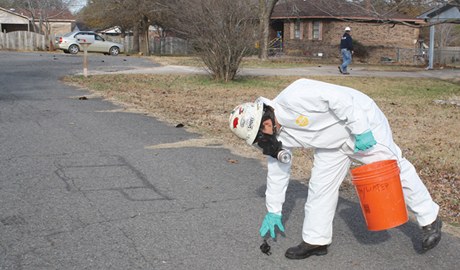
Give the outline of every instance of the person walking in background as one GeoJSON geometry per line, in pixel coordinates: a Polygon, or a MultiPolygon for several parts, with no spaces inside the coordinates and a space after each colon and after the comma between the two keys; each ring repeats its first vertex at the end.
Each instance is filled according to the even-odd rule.
{"type": "Polygon", "coordinates": [[[341,53],[343,61],[342,65],[338,66],[339,72],[345,75],[348,75],[349,73],[347,69],[348,65],[351,63],[353,51],[353,49],[352,38],[350,34],[351,30],[350,26],[345,28],[345,32],[343,35],[341,39],[340,46],[341,53]]]}

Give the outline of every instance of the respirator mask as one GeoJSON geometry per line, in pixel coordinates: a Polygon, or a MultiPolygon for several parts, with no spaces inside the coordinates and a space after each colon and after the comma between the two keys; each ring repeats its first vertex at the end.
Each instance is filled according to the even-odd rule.
{"type": "Polygon", "coordinates": [[[256,138],[257,145],[261,148],[264,155],[268,155],[273,157],[277,159],[283,163],[289,163],[291,160],[291,155],[289,151],[282,148],[282,142],[278,141],[276,136],[277,134],[277,128],[275,122],[275,116],[272,108],[264,106],[264,114],[263,114],[260,128],[256,138]],[[262,132],[263,124],[264,121],[268,120],[270,119],[273,127],[272,134],[267,134],[262,132]]]}

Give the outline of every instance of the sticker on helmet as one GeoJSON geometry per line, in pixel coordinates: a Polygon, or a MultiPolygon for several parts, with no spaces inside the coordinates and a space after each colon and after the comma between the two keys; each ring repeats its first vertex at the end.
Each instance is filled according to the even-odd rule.
{"type": "Polygon", "coordinates": [[[303,127],[307,126],[309,124],[309,120],[306,116],[300,115],[301,116],[297,117],[296,122],[297,125],[303,127]]]}
{"type": "Polygon", "coordinates": [[[250,120],[249,118],[248,129],[252,130],[253,129],[254,121],[255,121],[254,117],[251,117],[250,120]]]}
{"type": "Polygon", "coordinates": [[[238,116],[237,118],[236,116],[233,121],[233,128],[237,128],[239,120],[238,116]]]}
{"type": "Polygon", "coordinates": [[[242,128],[244,128],[246,122],[245,118],[241,118],[239,122],[239,126],[242,128]]]}

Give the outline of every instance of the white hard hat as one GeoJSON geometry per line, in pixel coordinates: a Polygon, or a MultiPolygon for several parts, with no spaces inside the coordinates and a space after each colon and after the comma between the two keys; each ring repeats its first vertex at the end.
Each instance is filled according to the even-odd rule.
{"type": "Polygon", "coordinates": [[[351,31],[351,28],[347,26],[346,28],[345,26],[345,31],[351,31]]]}
{"type": "Polygon", "coordinates": [[[229,126],[232,132],[240,138],[245,140],[247,144],[252,145],[254,142],[258,133],[261,122],[264,107],[263,102],[258,100],[258,101],[251,103],[244,103],[235,107],[231,113],[229,119],[229,126]]]}

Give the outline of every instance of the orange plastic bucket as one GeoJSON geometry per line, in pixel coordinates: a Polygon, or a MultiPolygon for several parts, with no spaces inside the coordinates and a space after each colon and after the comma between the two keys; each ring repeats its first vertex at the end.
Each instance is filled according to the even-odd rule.
{"type": "Polygon", "coordinates": [[[384,160],[361,166],[352,170],[351,169],[352,181],[359,198],[361,207],[368,229],[372,231],[378,231],[393,228],[402,224],[408,221],[408,216],[400,179],[400,171],[398,166],[396,160],[384,160]]]}

